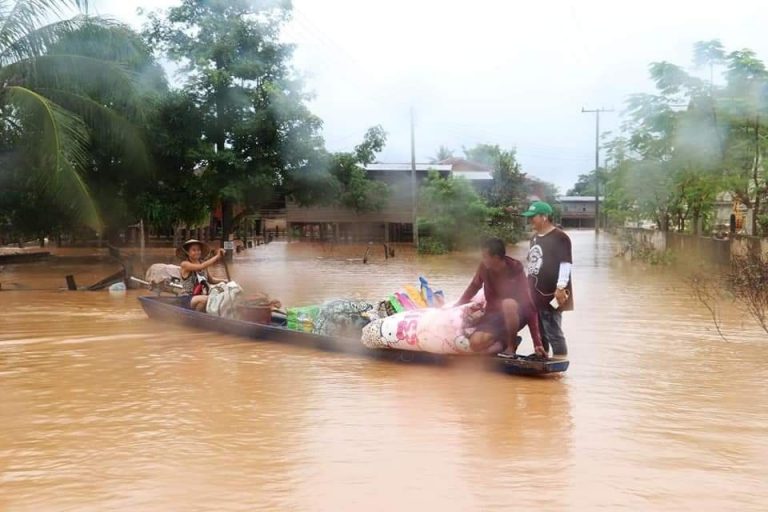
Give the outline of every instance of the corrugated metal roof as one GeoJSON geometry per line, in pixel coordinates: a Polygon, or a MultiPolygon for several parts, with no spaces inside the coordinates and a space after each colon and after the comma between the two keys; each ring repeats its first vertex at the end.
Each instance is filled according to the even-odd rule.
{"type": "MultiPolygon", "coordinates": [[[[375,163],[366,165],[365,169],[369,171],[400,172],[411,172],[411,164],[409,163],[398,164],[388,163],[375,163]]],[[[447,172],[452,170],[452,165],[434,164],[420,164],[416,163],[416,171],[427,171],[431,170],[447,172]]]]}
{"type": "MultiPolygon", "coordinates": [[[[595,196],[561,196],[557,197],[557,202],[591,202],[591,203],[595,202],[595,196]]],[[[601,195],[600,200],[602,201],[605,199],[601,195]]]]}
{"type": "Polygon", "coordinates": [[[480,180],[485,181],[493,179],[492,173],[484,171],[455,171],[451,173],[455,177],[462,177],[466,179],[471,181],[480,180]]]}

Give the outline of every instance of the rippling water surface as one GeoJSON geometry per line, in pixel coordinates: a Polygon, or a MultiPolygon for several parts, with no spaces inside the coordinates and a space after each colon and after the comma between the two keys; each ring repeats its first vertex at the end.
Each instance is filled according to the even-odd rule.
{"type": "MultiPolygon", "coordinates": [[[[614,258],[614,240],[574,231],[576,311],[564,315],[573,365],[563,377],[542,379],[505,376],[466,367],[436,368],[381,362],[189,330],[146,320],[134,293],[112,298],[106,292],[74,293],[54,291],[71,272],[83,283],[96,280],[113,269],[55,264],[7,265],[0,279],[0,510],[507,510],[532,507],[548,510],[765,510],[768,483],[768,339],[731,304],[723,307],[727,343],[714,334],[707,311],[693,299],[687,285],[671,270],[645,267],[614,258]],[[15,282],[41,291],[7,291],[15,282]]],[[[424,273],[454,298],[469,280],[476,262],[471,255],[417,259],[404,253],[386,262],[376,246],[371,264],[361,265],[357,249],[272,244],[238,259],[231,272],[247,289],[263,288],[287,304],[306,304],[340,296],[376,298],[424,273]]]]}

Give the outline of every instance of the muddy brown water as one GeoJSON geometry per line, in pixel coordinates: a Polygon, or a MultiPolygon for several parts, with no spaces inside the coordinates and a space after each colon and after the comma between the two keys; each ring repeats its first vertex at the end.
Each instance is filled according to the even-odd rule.
{"type": "MultiPolygon", "coordinates": [[[[59,292],[65,274],[74,273],[81,284],[93,283],[114,269],[46,262],[7,266],[0,274],[0,478],[0,510],[49,511],[72,510],[509,510],[518,507],[556,510],[765,510],[768,486],[768,338],[733,305],[722,305],[727,343],[715,334],[707,313],[673,271],[634,264],[615,258],[615,240],[574,231],[576,311],[564,315],[572,365],[566,376],[544,379],[513,377],[461,367],[437,368],[382,362],[189,330],[148,320],[137,303],[138,291],[116,298],[105,292],[59,292]],[[7,283],[20,283],[42,291],[9,291],[7,283]]],[[[360,248],[273,244],[239,257],[231,272],[246,289],[262,288],[288,304],[306,304],[337,297],[377,298],[424,273],[450,297],[458,296],[476,264],[472,256],[417,258],[403,252],[387,262],[375,247],[371,264],[362,265],[360,248]]]]}

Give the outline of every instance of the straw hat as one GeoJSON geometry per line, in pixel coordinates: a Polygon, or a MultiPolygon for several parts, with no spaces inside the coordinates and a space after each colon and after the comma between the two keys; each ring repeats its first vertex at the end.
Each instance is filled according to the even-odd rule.
{"type": "Polygon", "coordinates": [[[179,259],[184,260],[188,259],[188,250],[190,246],[195,245],[199,245],[201,248],[201,259],[205,259],[209,255],[211,251],[210,247],[205,243],[201,241],[194,239],[190,239],[185,242],[176,251],[176,255],[179,259]]]}

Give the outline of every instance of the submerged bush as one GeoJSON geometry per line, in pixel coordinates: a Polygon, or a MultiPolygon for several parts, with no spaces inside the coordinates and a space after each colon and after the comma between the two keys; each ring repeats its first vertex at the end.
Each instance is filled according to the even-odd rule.
{"type": "Polygon", "coordinates": [[[446,254],[450,252],[447,246],[441,241],[435,238],[431,237],[420,237],[419,242],[418,250],[419,254],[435,255],[439,255],[446,254]]]}

